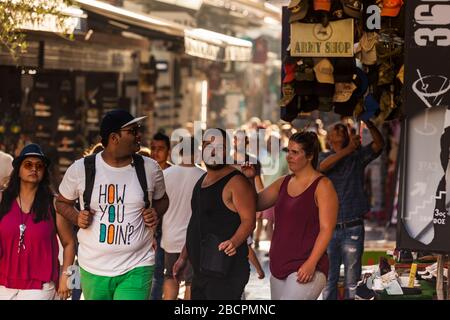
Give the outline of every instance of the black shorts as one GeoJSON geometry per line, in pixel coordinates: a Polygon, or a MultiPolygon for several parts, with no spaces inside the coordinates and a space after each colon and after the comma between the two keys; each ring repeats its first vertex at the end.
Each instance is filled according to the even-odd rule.
{"type": "MultiPolygon", "coordinates": [[[[173,279],[173,275],[172,270],[173,270],[173,266],[179,257],[181,253],[171,253],[165,252],[164,261],[164,269],[165,267],[164,274],[165,278],[172,279],[173,279]]],[[[187,264],[182,275],[181,280],[184,280],[186,284],[188,284],[192,283],[193,273],[193,271],[190,263],[187,259],[187,264]]]]}
{"type": "Polygon", "coordinates": [[[191,300],[240,300],[244,291],[245,287],[249,280],[250,272],[248,268],[248,272],[240,272],[240,274],[232,274],[224,278],[215,278],[206,276],[199,274],[194,276],[191,289],[191,300]]]}

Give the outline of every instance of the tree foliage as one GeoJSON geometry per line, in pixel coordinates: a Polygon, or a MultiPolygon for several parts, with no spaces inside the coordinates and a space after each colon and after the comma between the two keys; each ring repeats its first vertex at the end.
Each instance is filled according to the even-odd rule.
{"type": "Polygon", "coordinates": [[[59,30],[62,35],[70,35],[71,31],[67,27],[65,23],[69,17],[66,10],[74,3],[74,0],[0,0],[0,44],[6,48],[10,52],[13,57],[26,50],[26,36],[24,30],[26,25],[40,25],[44,20],[49,21],[55,25],[55,30],[59,30]]]}

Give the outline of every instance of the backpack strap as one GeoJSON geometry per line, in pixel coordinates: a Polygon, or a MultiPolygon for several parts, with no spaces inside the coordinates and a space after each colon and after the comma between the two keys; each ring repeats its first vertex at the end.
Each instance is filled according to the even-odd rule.
{"type": "Polygon", "coordinates": [[[148,189],[146,176],[144,164],[144,160],[142,156],[142,155],[137,154],[133,154],[132,156],[134,165],[138,179],[144,194],[144,198],[145,208],[147,208],[150,206],[150,202],[148,189]]]}
{"type": "Polygon", "coordinates": [[[90,208],[91,197],[92,195],[95,179],[95,164],[96,154],[93,154],[88,156],[84,158],[85,176],[85,188],[83,194],[84,210],[89,210],[90,208]]]}

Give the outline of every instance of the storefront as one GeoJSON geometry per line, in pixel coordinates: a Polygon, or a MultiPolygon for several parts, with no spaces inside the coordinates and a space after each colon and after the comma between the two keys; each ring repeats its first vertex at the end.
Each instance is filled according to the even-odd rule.
{"type": "MultiPolygon", "coordinates": [[[[145,97],[155,91],[155,69],[148,54],[151,41],[146,37],[140,37],[130,32],[125,32],[108,17],[86,10],[83,15],[83,28],[75,32],[73,41],[63,38],[40,28],[27,32],[28,50],[15,61],[4,51],[0,53],[2,64],[0,72],[5,84],[1,91],[0,110],[3,116],[0,122],[0,140],[6,150],[12,154],[18,153],[25,143],[32,141],[40,143],[53,160],[55,181],[59,181],[60,177],[74,160],[82,156],[83,150],[90,145],[99,141],[98,135],[100,122],[105,112],[117,108],[127,109],[134,113],[150,113],[154,101],[145,97]]],[[[156,40],[159,32],[153,31],[152,35],[156,40]]]]}
{"type": "Polygon", "coordinates": [[[149,116],[147,120],[147,127],[151,133],[161,130],[169,134],[175,129],[196,121],[201,121],[206,125],[224,125],[229,124],[236,127],[241,120],[236,119],[242,111],[240,107],[245,99],[239,83],[240,73],[235,72],[239,63],[245,65],[252,61],[253,47],[251,42],[208,30],[185,26],[150,15],[133,12],[93,0],[81,0],[77,2],[93,16],[107,24],[111,24],[111,19],[117,27],[122,24],[122,28],[151,40],[152,43],[144,59],[153,70],[141,70],[139,89],[141,93],[140,100],[145,102],[137,105],[143,106],[139,111],[149,116]],[[156,71],[151,90],[145,83],[145,74],[156,71]]]}

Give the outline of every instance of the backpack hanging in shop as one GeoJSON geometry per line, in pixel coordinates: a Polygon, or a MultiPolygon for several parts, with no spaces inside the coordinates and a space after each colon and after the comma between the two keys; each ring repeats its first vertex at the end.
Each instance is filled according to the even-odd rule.
{"type": "MultiPolygon", "coordinates": [[[[96,154],[88,156],[84,158],[85,174],[85,188],[83,194],[84,210],[89,210],[95,179],[95,164],[96,154]]],[[[142,156],[137,154],[132,154],[133,160],[132,164],[135,168],[138,179],[144,194],[144,198],[145,208],[148,208],[150,205],[149,193],[148,193],[146,176],[144,164],[144,160],[142,156]]]]}

